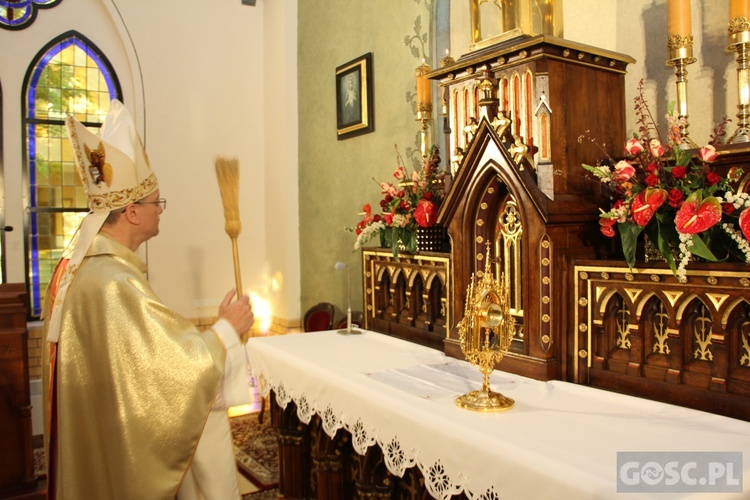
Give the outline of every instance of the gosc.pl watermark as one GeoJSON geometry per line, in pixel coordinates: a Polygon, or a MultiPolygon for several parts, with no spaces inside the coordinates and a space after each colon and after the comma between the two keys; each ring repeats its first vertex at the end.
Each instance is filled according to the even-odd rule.
{"type": "Polygon", "coordinates": [[[661,492],[665,493],[680,492],[742,492],[743,452],[617,452],[617,492],[661,492]]]}

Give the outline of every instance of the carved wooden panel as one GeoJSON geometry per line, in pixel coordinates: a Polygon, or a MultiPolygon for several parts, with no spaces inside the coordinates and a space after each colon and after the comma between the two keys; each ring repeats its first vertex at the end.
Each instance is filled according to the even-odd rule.
{"type": "Polygon", "coordinates": [[[750,420],[750,268],[741,264],[690,264],[686,283],[679,283],[665,265],[630,270],[623,262],[576,262],[575,273],[573,330],[570,362],[574,381],[743,419],[750,420]]]}
{"type": "Polygon", "coordinates": [[[394,258],[389,249],[365,248],[362,252],[365,324],[365,328],[389,334],[431,347],[441,349],[447,333],[446,325],[450,324],[451,318],[449,307],[452,286],[450,259],[449,254],[433,253],[420,253],[413,255],[401,253],[398,259],[394,258]]]}

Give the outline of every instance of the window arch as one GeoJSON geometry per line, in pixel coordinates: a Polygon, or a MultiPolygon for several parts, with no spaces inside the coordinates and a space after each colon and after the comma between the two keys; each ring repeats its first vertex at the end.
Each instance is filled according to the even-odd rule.
{"type": "Polygon", "coordinates": [[[0,2],[0,28],[11,30],[21,30],[31,25],[34,21],[37,15],[38,9],[45,9],[53,7],[59,4],[63,0],[4,0],[0,2]]]}
{"type": "Polygon", "coordinates": [[[57,262],[88,210],[86,195],[76,172],[72,152],[64,125],[65,118],[70,114],[94,131],[100,127],[107,114],[111,99],[121,99],[120,85],[110,64],[94,44],[77,32],[68,32],[55,39],[42,49],[31,64],[24,80],[23,116],[24,120],[25,167],[24,177],[27,188],[27,219],[24,227],[26,247],[26,278],[30,301],[30,316],[40,316],[45,290],[57,262]]]}

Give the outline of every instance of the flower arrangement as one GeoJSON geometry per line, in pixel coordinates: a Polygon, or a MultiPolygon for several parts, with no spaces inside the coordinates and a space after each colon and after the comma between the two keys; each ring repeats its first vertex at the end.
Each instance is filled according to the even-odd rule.
{"type": "Polygon", "coordinates": [[[438,210],[444,197],[444,184],[445,172],[440,169],[439,147],[433,146],[428,156],[424,159],[421,168],[408,173],[397,147],[395,148],[397,164],[393,174],[395,182],[379,182],[373,179],[379,186],[383,197],[380,203],[381,213],[374,215],[370,204],[363,205],[363,217],[355,227],[347,229],[356,233],[357,237],[353,250],[357,250],[377,235],[382,246],[390,247],[394,256],[398,257],[400,246],[409,253],[415,253],[417,249],[417,227],[432,227],[436,222],[438,210]]]}
{"type": "MultiPolygon", "coordinates": [[[[621,236],[623,252],[628,265],[634,267],[637,241],[642,232],[682,283],[686,278],[686,268],[692,255],[713,263],[733,258],[750,263],[750,196],[746,193],[737,193],[730,185],[742,176],[741,169],[733,168],[723,177],[711,166],[718,155],[716,148],[725,134],[726,118],[715,128],[708,144],[698,150],[697,160],[689,149],[671,105],[668,116],[668,142],[662,142],[643,93],[643,81],[640,81],[634,102],[639,130],[625,145],[625,158],[617,162],[610,157],[594,166],[584,164],[583,168],[595,176],[610,189],[612,205],[608,211],[601,210],[599,224],[604,236],[615,237],[615,224],[621,236]]],[[[579,143],[588,138],[581,135],[579,143]]]]}

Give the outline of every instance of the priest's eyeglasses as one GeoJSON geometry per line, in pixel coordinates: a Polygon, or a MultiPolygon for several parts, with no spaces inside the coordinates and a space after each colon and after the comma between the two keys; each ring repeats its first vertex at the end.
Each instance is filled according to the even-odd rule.
{"type": "Polygon", "coordinates": [[[155,201],[138,201],[133,204],[153,204],[158,205],[158,206],[163,212],[166,208],[167,204],[167,200],[165,198],[161,198],[155,201]]]}

